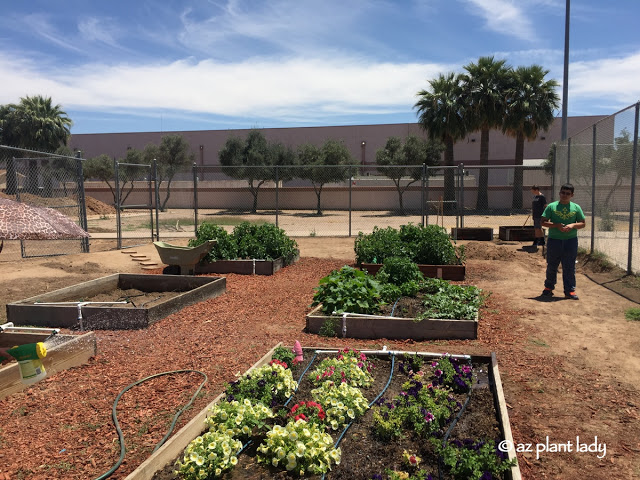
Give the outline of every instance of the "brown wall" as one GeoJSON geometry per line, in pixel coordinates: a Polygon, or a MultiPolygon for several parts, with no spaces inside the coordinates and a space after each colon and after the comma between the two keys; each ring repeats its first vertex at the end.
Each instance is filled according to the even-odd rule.
{"type": "MultiPolygon", "coordinates": [[[[159,144],[162,137],[171,134],[183,135],[191,145],[198,165],[219,165],[218,152],[230,136],[246,137],[249,129],[237,129],[235,130],[216,130],[161,132],[149,132],[94,134],[79,134],[71,136],[70,147],[75,150],[82,150],[84,158],[91,158],[103,154],[118,158],[124,157],[128,148],[142,149],[149,143],[159,144]]],[[[261,129],[267,139],[281,142],[294,148],[305,143],[322,144],[328,139],[342,140],[349,149],[356,164],[374,164],[376,151],[384,146],[389,136],[405,137],[409,134],[425,136],[417,123],[344,126],[272,128],[261,129]]],[[[536,140],[525,143],[524,159],[546,158],[552,142],[559,141],[561,129],[561,119],[557,118],[549,131],[540,135],[536,140]]],[[[493,130],[490,134],[490,164],[508,164],[514,163],[515,140],[493,130]]],[[[477,164],[480,150],[480,133],[476,132],[469,135],[454,146],[455,163],[477,164]]],[[[605,116],[585,116],[583,117],[569,117],[568,122],[568,131],[570,136],[588,127],[605,116]]]]}

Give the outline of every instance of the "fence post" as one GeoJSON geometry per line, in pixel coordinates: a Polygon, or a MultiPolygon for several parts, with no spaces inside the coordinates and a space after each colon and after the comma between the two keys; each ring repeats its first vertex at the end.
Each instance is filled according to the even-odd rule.
{"type": "Polygon", "coordinates": [[[351,166],[349,169],[350,176],[349,174],[349,183],[348,206],[348,236],[351,237],[352,235],[352,186],[354,181],[353,170],[351,166]]]}
{"type": "Polygon", "coordinates": [[[550,200],[553,201],[554,199],[554,194],[556,186],[557,166],[557,142],[554,149],[553,150],[553,165],[551,179],[551,189],[550,200]]]}
{"type": "Polygon", "coordinates": [[[193,184],[193,190],[194,212],[194,234],[197,238],[198,224],[198,182],[197,169],[197,165],[194,161],[192,168],[193,184]]]}
{"type": "MultiPolygon", "coordinates": [[[[148,179],[147,191],[148,189],[148,202],[150,218],[150,232],[151,242],[155,241],[154,240],[154,210],[155,188],[153,188],[152,183],[154,178],[155,164],[155,158],[149,166],[148,179]]],[[[156,228],[159,233],[158,219],[157,215],[155,219],[156,228]]]]}
{"type": "Polygon", "coordinates": [[[115,177],[114,181],[115,185],[115,200],[117,231],[117,249],[122,249],[121,221],[120,208],[120,196],[119,173],[119,166],[117,161],[114,156],[114,173],[115,177]]]}
{"type": "MultiPolygon", "coordinates": [[[[83,169],[82,160],[80,150],[76,154],[76,171],[78,186],[79,207],[80,221],[81,227],[86,231],[88,231],[88,226],[86,206],[86,201],[84,188],[83,169]]],[[[81,249],[83,253],[89,253],[89,242],[87,237],[81,239],[81,249]]]]}
{"type": "Polygon", "coordinates": [[[464,228],[464,189],[465,191],[464,184],[464,163],[459,163],[460,186],[458,204],[458,210],[460,217],[460,228],[464,228]]]}
{"type": "Polygon", "coordinates": [[[640,109],[640,103],[636,103],[635,108],[634,133],[633,156],[632,162],[630,208],[629,234],[628,251],[627,274],[632,274],[632,262],[633,240],[633,230],[635,199],[636,173],[637,152],[638,140],[639,117],[640,109]]]}
{"type": "Polygon", "coordinates": [[[567,178],[566,182],[570,184],[570,175],[571,155],[571,138],[568,138],[567,142],[567,178]]]}
{"type": "Polygon", "coordinates": [[[279,196],[279,172],[277,164],[275,167],[275,224],[277,228],[278,226],[278,214],[279,202],[278,204],[279,196]]]}
{"type": "Polygon", "coordinates": [[[427,205],[425,213],[425,226],[429,224],[429,218],[428,220],[429,214],[429,180],[428,169],[427,171],[427,175],[425,179],[425,194],[426,200],[425,202],[427,205]]]}
{"type": "Polygon", "coordinates": [[[596,166],[597,144],[597,135],[596,128],[597,124],[593,124],[592,143],[592,200],[591,209],[592,213],[591,224],[591,242],[590,253],[593,254],[595,249],[595,213],[596,203],[595,199],[596,191],[596,166]]]}
{"type": "Polygon", "coordinates": [[[425,174],[427,167],[426,168],[426,163],[423,163],[422,166],[421,190],[421,223],[424,228],[425,224],[425,189],[424,191],[425,183],[425,174]]]}

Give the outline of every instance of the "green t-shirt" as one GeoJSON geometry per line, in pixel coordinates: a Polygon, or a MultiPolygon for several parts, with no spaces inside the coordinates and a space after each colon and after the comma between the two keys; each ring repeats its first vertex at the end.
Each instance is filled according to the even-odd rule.
{"type": "MultiPolygon", "coordinates": [[[[549,204],[545,209],[542,215],[545,218],[554,223],[570,224],[586,220],[584,214],[581,208],[578,204],[571,202],[567,204],[561,204],[558,200],[549,204]]],[[[548,237],[554,239],[560,239],[564,240],[577,237],[577,230],[573,229],[567,232],[562,232],[556,228],[549,228],[548,237]]]]}

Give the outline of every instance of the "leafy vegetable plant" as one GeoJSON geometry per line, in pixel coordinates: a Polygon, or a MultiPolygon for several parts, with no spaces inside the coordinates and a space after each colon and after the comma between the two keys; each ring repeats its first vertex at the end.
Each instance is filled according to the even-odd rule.
{"type": "Polygon", "coordinates": [[[335,270],[320,280],[313,298],[312,307],[322,303],[322,311],[327,314],[348,312],[370,314],[378,312],[379,308],[381,285],[372,277],[361,271],[349,266],[344,266],[339,270],[335,270]]]}

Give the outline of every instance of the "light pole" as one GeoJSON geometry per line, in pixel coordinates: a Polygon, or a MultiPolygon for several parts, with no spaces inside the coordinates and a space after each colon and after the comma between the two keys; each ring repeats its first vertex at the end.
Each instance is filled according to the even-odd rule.
{"type": "Polygon", "coordinates": [[[561,140],[563,141],[567,139],[567,120],[568,88],[568,79],[569,57],[569,36],[570,14],[570,0],[566,0],[565,27],[564,63],[563,84],[562,111],[562,121],[561,140]]]}

